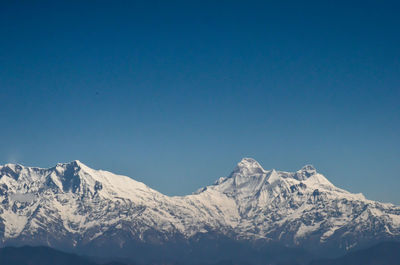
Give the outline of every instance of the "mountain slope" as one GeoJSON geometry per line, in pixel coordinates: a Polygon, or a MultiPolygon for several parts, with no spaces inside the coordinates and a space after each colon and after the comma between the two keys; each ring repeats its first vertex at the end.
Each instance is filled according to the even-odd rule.
{"type": "Polygon", "coordinates": [[[271,244],[278,244],[292,248],[301,247],[319,253],[323,251],[341,253],[353,248],[367,246],[370,241],[400,240],[400,207],[368,200],[361,194],[353,194],[336,187],[309,165],[296,172],[265,170],[254,159],[244,158],[228,177],[219,179],[214,185],[208,186],[191,195],[168,197],[130,178],[105,171],[92,169],[78,161],[62,164],[46,169],[10,164],[0,167],[0,239],[3,245],[18,244],[46,245],[71,250],[99,251],[93,254],[117,253],[124,256],[130,256],[134,248],[147,257],[152,257],[153,249],[157,248],[167,256],[184,246],[191,251],[202,249],[198,244],[223,238],[256,246],[271,244]]]}
{"type": "Polygon", "coordinates": [[[69,254],[46,247],[31,247],[26,246],[18,248],[12,247],[8,247],[0,249],[0,264],[15,265],[55,265],[53,264],[62,265],[96,265],[96,264],[82,257],[73,254],[69,254]]]}
{"type": "Polygon", "coordinates": [[[335,259],[330,259],[315,261],[309,265],[400,265],[400,243],[396,242],[384,242],[366,249],[355,251],[347,254],[343,257],[335,259]]]}

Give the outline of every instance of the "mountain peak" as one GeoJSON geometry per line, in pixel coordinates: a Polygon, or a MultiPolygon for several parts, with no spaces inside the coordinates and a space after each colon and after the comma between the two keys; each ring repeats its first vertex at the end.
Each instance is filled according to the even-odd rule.
{"type": "Polygon", "coordinates": [[[255,159],[251,158],[243,158],[237,165],[231,175],[249,175],[263,174],[265,170],[261,167],[261,166],[255,159]]]}
{"type": "Polygon", "coordinates": [[[22,166],[20,164],[9,163],[5,164],[4,166],[1,167],[6,168],[7,168],[14,171],[17,171],[22,169],[22,166]]]}
{"type": "Polygon", "coordinates": [[[304,180],[317,173],[317,172],[314,166],[309,164],[302,167],[302,168],[295,173],[295,177],[299,180],[304,180]]]}
{"type": "Polygon", "coordinates": [[[309,164],[306,165],[301,168],[301,171],[316,171],[316,169],[313,165],[309,164]]]}
{"type": "Polygon", "coordinates": [[[73,160],[73,161],[65,163],[57,163],[56,167],[72,168],[80,169],[86,167],[87,167],[87,166],[78,160],[73,160]]]}
{"type": "Polygon", "coordinates": [[[80,167],[85,165],[78,160],[74,160],[68,163],[67,164],[80,167]]]}

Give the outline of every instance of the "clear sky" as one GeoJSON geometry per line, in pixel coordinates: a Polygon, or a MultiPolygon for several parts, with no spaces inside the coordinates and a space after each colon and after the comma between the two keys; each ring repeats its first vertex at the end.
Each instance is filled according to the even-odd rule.
{"type": "Polygon", "coordinates": [[[354,192],[363,192],[368,198],[400,204],[400,1],[394,1],[163,1],[48,1],[1,1],[0,9],[0,164],[11,162],[32,166],[47,167],[77,159],[90,166],[130,176],[168,195],[188,194],[229,174],[241,157],[253,157],[267,169],[294,171],[306,164],[312,164],[336,185],[354,192]]]}

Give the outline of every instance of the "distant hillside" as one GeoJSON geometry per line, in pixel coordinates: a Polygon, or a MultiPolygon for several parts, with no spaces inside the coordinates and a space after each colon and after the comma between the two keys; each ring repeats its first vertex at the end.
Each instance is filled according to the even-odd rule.
{"type": "MultiPolygon", "coordinates": [[[[60,251],[47,247],[35,247],[25,246],[23,247],[10,247],[0,248],[0,264],[3,265],[128,265],[128,263],[120,262],[102,262],[94,259],[60,251]]],[[[336,259],[323,259],[311,262],[309,265],[400,265],[400,242],[385,242],[366,249],[355,251],[336,259]]],[[[234,260],[228,260],[215,263],[208,263],[215,265],[251,265],[254,263],[246,262],[244,258],[242,261],[234,260]]],[[[184,264],[170,261],[160,260],[149,264],[154,265],[166,264],[171,265],[177,264],[182,265],[184,264]]],[[[281,265],[298,265],[304,263],[275,263],[281,265]]],[[[279,254],[285,255],[283,252],[279,254]]],[[[261,262],[260,264],[265,264],[261,262]]]]}
{"type": "MultiPolygon", "coordinates": [[[[23,247],[6,247],[0,249],[0,264],[3,265],[98,265],[98,264],[88,260],[87,258],[83,257],[73,254],[67,253],[60,251],[47,247],[35,247],[25,246],[23,247]]],[[[119,263],[107,263],[107,265],[124,265],[119,263]]]]}
{"type": "Polygon", "coordinates": [[[400,242],[385,242],[366,249],[356,251],[349,253],[344,256],[340,258],[334,259],[327,259],[315,261],[309,265],[400,265],[400,242]]]}

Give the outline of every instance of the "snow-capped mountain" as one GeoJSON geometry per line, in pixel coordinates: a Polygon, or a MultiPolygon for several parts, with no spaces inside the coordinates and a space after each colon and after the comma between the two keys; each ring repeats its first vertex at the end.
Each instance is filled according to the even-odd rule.
{"type": "Polygon", "coordinates": [[[125,249],[138,245],[157,246],[188,241],[195,241],[201,236],[216,235],[239,242],[251,242],[277,243],[290,247],[301,247],[313,251],[326,248],[346,250],[379,241],[400,239],[400,207],[368,200],[361,194],[354,194],[336,187],[310,165],[305,166],[297,172],[288,172],[263,169],[258,162],[250,158],[243,158],[228,177],[223,178],[191,195],[168,197],[128,177],[90,168],[78,161],[58,165],[47,169],[8,164],[0,167],[0,238],[2,245],[15,244],[43,244],[67,249],[91,247],[101,248],[125,249]]]}

